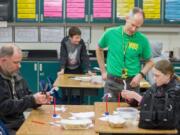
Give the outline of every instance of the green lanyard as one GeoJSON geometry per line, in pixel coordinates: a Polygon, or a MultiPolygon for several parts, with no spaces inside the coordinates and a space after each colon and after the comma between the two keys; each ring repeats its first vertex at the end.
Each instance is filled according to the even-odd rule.
{"type": "Polygon", "coordinates": [[[122,38],[123,52],[123,57],[124,63],[124,67],[125,69],[126,61],[126,55],[127,49],[129,46],[129,42],[125,48],[124,35],[123,29],[122,32],[122,38]]]}
{"type": "Polygon", "coordinates": [[[124,31],[122,28],[122,40],[123,52],[123,56],[124,68],[122,70],[122,76],[121,77],[125,79],[126,78],[128,77],[126,65],[126,55],[127,49],[129,46],[129,42],[126,47],[125,45],[124,38],[124,31]]]}

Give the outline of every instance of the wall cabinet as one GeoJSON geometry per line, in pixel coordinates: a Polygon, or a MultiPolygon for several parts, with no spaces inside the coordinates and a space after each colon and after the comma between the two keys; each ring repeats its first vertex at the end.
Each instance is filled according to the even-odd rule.
{"type": "Polygon", "coordinates": [[[126,0],[128,1],[122,0],[15,0],[13,4],[15,5],[14,8],[16,10],[15,17],[16,22],[26,22],[57,23],[119,23],[124,23],[125,16],[129,13],[129,10],[136,6],[136,7],[140,7],[144,10],[145,14],[145,24],[163,25],[164,24],[178,24],[180,19],[180,14],[179,10],[180,4],[179,0],[126,0]]]}

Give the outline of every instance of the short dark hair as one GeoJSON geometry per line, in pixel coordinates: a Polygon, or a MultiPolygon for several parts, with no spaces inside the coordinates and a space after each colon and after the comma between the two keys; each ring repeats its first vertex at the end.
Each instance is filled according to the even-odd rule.
{"type": "Polygon", "coordinates": [[[174,70],[173,66],[170,61],[166,60],[161,60],[157,62],[154,67],[155,67],[155,69],[159,70],[161,72],[166,75],[166,74],[170,74],[171,76],[171,78],[174,74],[174,70]]]}
{"type": "Polygon", "coordinates": [[[145,15],[144,11],[140,8],[139,7],[135,7],[130,11],[129,16],[133,16],[138,13],[142,14],[143,18],[144,19],[145,19],[145,15]]]}
{"type": "Polygon", "coordinates": [[[75,35],[81,35],[81,30],[77,27],[76,26],[72,26],[69,30],[69,36],[72,37],[75,35]]]}

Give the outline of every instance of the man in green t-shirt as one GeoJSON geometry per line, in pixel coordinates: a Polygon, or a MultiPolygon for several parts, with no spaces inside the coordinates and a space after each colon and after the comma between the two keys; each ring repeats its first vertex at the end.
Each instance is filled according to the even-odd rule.
{"type": "Polygon", "coordinates": [[[126,88],[132,89],[137,88],[138,84],[139,86],[140,81],[151,68],[153,66],[153,62],[151,60],[151,51],[150,46],[148,40],[145,35],[144,35],[136,30],[143,24],[144,20],[144,12],[139,8],[136,7],[131,10],[129,14],[126,18],[126,22],[124,26],[115,27],[107,29],[100,39],[98,43],[96,51],[97,59],[99,64],[103,79],[106,80],[105,87],[105,93],[109,93],[113,96],[110,99],[110,101],[117,101],[117,96],[120,91],[125,88],[127,82],[127,86],[126,88]],[[103,52],[103,48],[108,48],[107,64],[107,68],[105,69],[104,57],[103,52]],[[141,70],[140,58],[141,59],[145,59],[146,63],[143,69],[141,70]]]}

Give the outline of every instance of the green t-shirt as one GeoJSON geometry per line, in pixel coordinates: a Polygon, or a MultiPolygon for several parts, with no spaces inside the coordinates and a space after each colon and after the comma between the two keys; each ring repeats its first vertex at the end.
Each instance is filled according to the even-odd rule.
{"type": "Polygon", "coordinates": [[[104,48],[108,47],[107,66],[107,73],[116,76],[120,76],[122,75],[122,71],[123,69],[127,69],[127,73],[129,77],[132,76],[133,76],[140,72],[141,68],[140,61],[141,58],[145,60],[147,60],[151,58],[151,50],[150,45],[146,36],[139,32],[137,32],[130,36],[123,32],[123,28],[121,25],[120,27],[116,27],[107,29],[106,31],[100,39],[98,43],[98,44],[100,48],[104,48]]]}

